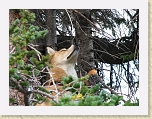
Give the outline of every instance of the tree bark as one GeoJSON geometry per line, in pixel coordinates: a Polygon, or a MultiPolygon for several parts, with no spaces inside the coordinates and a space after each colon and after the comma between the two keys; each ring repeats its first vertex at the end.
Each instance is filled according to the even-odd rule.
{"type": "Polygon", "coordinates": [[[49,46],[56,50],[57,39],[56,32],[56,10],[52,9],[51,10],[47,9],[45,10],[46,20],[46,24],[48,31],[48,33],[46,37],[46,46],[49,46]]]}
{"type": "Polygon", "coordinates": [[[77,20],[76,23],[76,41],[79,42],[80,50],[79,56],[78,59],[78,71],[79,71],[78,73],[79,77],[86,75],[90,70],[94,68],[94,63],[93,58],[94,60],[94,54],[92,50],[93,48],[93,43],[92,39],[89,38],[89,37],[91,34],[91,29],[90,25],[87,20],[88,18],[90,21],[91,16],[90,18],[90,10],[85,9],[85,11],[83,8],[82,10],[78,10],[79,13],[84,15],[87,19],[86,19],[80,15],[79,14],[75,14],[76,20],[77,20]]]}

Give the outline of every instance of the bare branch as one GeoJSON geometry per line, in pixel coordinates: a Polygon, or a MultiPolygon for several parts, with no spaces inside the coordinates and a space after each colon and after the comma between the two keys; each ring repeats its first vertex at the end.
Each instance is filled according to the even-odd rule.
{"type": "Polygon", "coordinates": [[[76,10],[74,9],[71,10],[73,11],[81,16],[85,19],[98,31],[100,31],[99,27],[98,29],[97,26],[93,25],[95,24],[93,23],[87,18],[82,14],[76,10]]]}
{"type": "Polygon", "coordinates": [[[71,32],[74,27],[73,26],[72,20],[66,8],[65,10],[70,20],[72,28],[71,27],[71,32]]]}
{"type": "Polygon", "coordinates": [[[50,95],[50,94],[44,92],[39,90],[31,90],[33,91],[29,91],[29,93],[36,93],[49,97],[47,98],[51,98],[55,103],[59,103],[55,100],[55,97],[50,95]]]}
{"type": "Polygon", "coordinates": [[[50,74],[50,80],[52,80],[52,82],[55,88],[55,92],[57,93],[57,99],[56,97],[58,103],[58,96],[59,92],[56,85],[53,77],[48,67],[45,68],[47,69],[49,76],[50,74]]]}
{"type": "Polygon", "coordinates": [[[32,49],[37,52],[37,55],[40,61],[41,61],[40,55],[41,56],[43,55],[36,49],[31,45],[29,43],[27,46],[31,48],[32,49]]]}

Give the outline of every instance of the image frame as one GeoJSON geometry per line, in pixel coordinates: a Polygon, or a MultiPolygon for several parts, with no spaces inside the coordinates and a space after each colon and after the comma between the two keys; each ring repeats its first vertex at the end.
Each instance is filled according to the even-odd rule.
{"type": "MultiPolygon", "coordinates": [[[[33,107],[30,109],[27,108],[31,108],[32,107],[28,107],[11,107],[6,105],[6,103],[1,105],[3,106],[1,107],[6,107],[8,109],[13,111],[9,114],[5,113],[3,109],[2,115],[18,115],[18,113],[21,115],[49,115],[47,111],[47,113],[40,114],[39,112],[42,110],[46,110],[44,109],[48,108],[47,110],[51,111],[54,114],[49,114],[52,115],[69,115],[68,112],[66,111],[59,114],[60,113],[56,113],[58,109],[58,107],[33,107]],[[26,108],[27,109],[29,110],[29,112],[33,112],[31,110],[35,110],[37,113],[30,114],[32,113],[23,113],[23,111],[25,112],[26,108]],[[16,113],[15,110],[19,110],[19,112],[16,113]],[[22,112],[20,112],[21,110],[22,112]]],[[[147,108],[146,110],[141,110],[143,111],[147,111],[143,114],[143,112],[139,114],[140,110],[139,112],[138,107],[133,107],[132,108],[131,110],[136,110],[136,112],[132,113],[130,111],[126,113],[120,112],[121,114],[116,113],[115,111],[120,111],[120,106],[119,108],[113,107],[109,107],[113,110],[116,110],[110,114],[111,115],[148,115],[148,74],[147,72],[147,75],[142,78],[146,77],[147,79],[147,83],[142,87],[147,86],[146,91],[147,91],[144,96],[146,96],[147,98],[143,100],[147,100],[147,103],[141,104],[139,107],[141,106],[142,107],[147,108]],[[113,109],[115,108],[116,108],[117,109],[113,109]]],[[[77,113],[69,114],[71,115],[109,115],[107,112],[107,114],[106,113],[104,108],[100,110],[104,110],[103,113],[96,112],[94,113],[84,111],[85,112],[79,111],[77,113]]],[[[139,1],[140,4],[143,3],[142,5],[143,8],[139,8],[140,11],[144,10],[144,13],[141,14],[145,16],[146,15],[148,16],[148,3],[139,1]],[[143,7],[143,5],[145,5],[147,9],[147,13],[145,14],[145,7],[143,7]]],[[[146,44],[148,47],[148,23],[143,27],[146,28],[147,26],[147,30],[145,30],[143,31],[145,32],[147,31],[147,35],[143,37],[146,39],[147,38],[146,44]]],[[[7,94],[3,95],[7,98],[4,99],[0,99],[0,102],[4,102],[8,101],[7,99],[8,98],[7,94]]],[[[4,8],[5,10],[5,14],[8,14],[8,10],[12,7],[10,6],[8,6],[4,8]]],[[[148,63],[144,66],[141,64],[144,69],[148,72],[148,63]],[[147,71],[146,69],[147,67],[147,71]]],[[[76,109],[72,109],[70,106],[70,109],[73,113],[75,110],[79,110],[80,107],[73,107],[76,109]]],[[[121,109],[125,111],[130,110],[130,108],[131,107],[125,107],[125,109],[122,109],[122,106],[121,109]]],[[[4,85],[4,86],[0,86],[1,94],[4,87],[6,88],[7,86],[4,85]]],[[[92,110],[99,110],[99,108],[100,107],[91,107],[92,110]]],[[[60,107],[62,111],[63,110],[67,110],[67,107],[60,107]]],[[[82,107],[81,106],[82,110],[85,110],[89,108],[90,107],[82,107]]],[[[148,60],[148,54],[149,53],[143,55],[147,58],[145,59],[148,60]]],[[[20,7],[17,4],[17,6],[13,4],[14,5],[13,8],[17,8],[20,7]]],[[[6,34],[4,35],[8,35],[7,29],[4,30],[6,34]]],[[[26,8],[26,4],[24,7],[22,6],[19,8],[26,8]]],[[[137,5],[136,8],[141,7],[141,5],[137,5]]],[[[5,62],[8,61],[7,56],[6,57],[5,62]]],[[[9,38],[3,35],[2,37],[7,38],[9,38]]],[[[6,45],[8,44],[8,41],[6,41],[6,45]]],[[[146,48],[147,53],[148,52],[148,48],[146,48]]],[[[8,15],[6,15],[6,18],[8,18],[8,15]]],[[[6,23],[8,20],[8,19],[4,22],[6,23]]],[[[8,50],[6,46],[6,52],[8,50]]],[[[140,59],[144,61],[146,60],[144,59],[140,59]]],[[[5,84],[9,83],[7,82],[3,83],[5,84]]],[[[4,74],[8,75],[7,72],[4,74]]],[[[139,22],[142,18],[141,16],[139,22]]],[[[1,111],[0,109],[0,113],[1,115],[1,111]]],[[[16,0],[12,1],[15,2],[16,0]]],[[[147,20],[148,22],[148,18],[145,21],[147,20]]],[[[4,70],[7,71],[8,69],[4,70]]],[[[130,9],[132,7],[131,5],[130,9]]],[[[140,13],[139,17],[141,15],[140,13]]],[[[1,51],[3,51],[2,48],[1,51]]],[[[140,90],[141,92],[143,91],[141,90],[140,90]]],[[[108,107],[107,110],[109,110],[108,107]]],[[[123,3],[124,5],[124,0],[123,3]]],[[[142,39],[141,36],[140,38],[142,39]]],[[[6,64],[8,65],[7,62],[6,64]]],[[[37,0],[39,1],[41,0],[37,0]]],[[[117,0],[119,1],[121,0],[117,0]]],[[[4,4],[6,4],[5,2],[4,4]]],[[[35,7],[34,9],[36,9],[35,7]]],[[[68,9],[70,9],[69,7],[68,9]]],[[[142,109],[144,108],[140,108],[142,109]]],[[[48,6],[47,7],[48,9],[48,6]]],[[[140,49],[140,46],[139,47],[140,49]]],[[[3,60],[2,61],[3,63],[3,60]]],[[[8,77],[9,79],[9,76],[8,77]]]]}

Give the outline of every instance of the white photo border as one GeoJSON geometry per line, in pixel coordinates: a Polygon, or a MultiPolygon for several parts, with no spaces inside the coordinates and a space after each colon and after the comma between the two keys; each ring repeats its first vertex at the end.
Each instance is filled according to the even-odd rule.
{"type": "Polygon", "coordinates": [[[1,0],[0,3],[0,12],[1,16],[0,23],[0,40],[1,38],[0,49],[1,54],[0,61],[0,67],[1,65],[0,72],[1,81],[0,86],[0,115],[148,115],[148,0],[86,0],[88,1],[82,0],[38,0],[34,1],[28,0],[1,0]],[[9,9],[139,9],[139,34],[140,38],[139,49],[140,54],[139,56],[140,62],[139,66],[140,78],[140,86],[139,91],[140,100],[139,106],[61,106],[46,106],[48,107],[42,106],[9,106],[9,50],[9,9]]]}

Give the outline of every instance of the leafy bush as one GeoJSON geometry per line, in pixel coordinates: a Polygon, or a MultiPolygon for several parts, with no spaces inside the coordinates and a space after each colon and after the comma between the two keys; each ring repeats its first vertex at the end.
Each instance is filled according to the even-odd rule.
{"type": "MultiPolygon", "coordinates": [[[[34,22],[35,16],[32,12],[31,14],[28,10],[20,10],[19,15],[20,15],[20,19],[16,19],[12,24],[9,29],[9,33],[10,43],[12,44],[13,48],[10,52],[11,52],[9,56],[9,65],[10,67],[9,72],[10,86],[17,89],[23,93],[27,95],[28,95],[30,88],[30,87],[34,85],[35,86],[40,85],[41,74],[43,69],[47,66],[48,66],[48,56],[42,56],[40,52],[35,49],[32,45],[32,42],[37,39],[44,38],[47,33],[47,30],[39,30],[39,27],[32,24],[34,22]],[[27,50],[27,46],[31,48],[31,50],[27,50]],[[36,58],[36,56],[40,58],[41,59],[36,58]]],[[[13,102],[13,100],[14,99],[10,98],[10,101],[13,102]]]]}
{"type": "MultiPolygon", "coordinates": [[[[79,79],[78,81],[74,81],[71,76],[67,77],[63,77],[63,83],[66,89],[67,88],[69,88],[69,91],[72,92],[71,95],[68,95],[66,94],[59,99],[59,103],[55,103],[53,102],[51,103],[55,106],[115,106],[120,105],[123,100],[123,96],[120,96],[115,94],[111,94],[105,90],[103,89],[98,95],[97,93],[99,89],[100,88],[98,84],[90,88],[84,85],[84,80],[79,79]],[[66,86],[68,85],[68,87],[66,86]],[[68,81],[68,84],[67,83],[68,81]]],[[[127,104],[127,102],[123,105],[128,106],[132,103],[128,102],[127,104]]],[[[82,79],[84,78],[83,76],[82,79]]]]}

